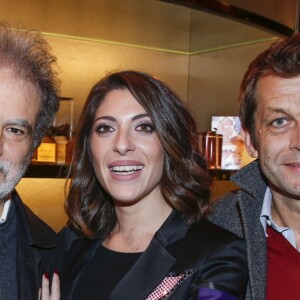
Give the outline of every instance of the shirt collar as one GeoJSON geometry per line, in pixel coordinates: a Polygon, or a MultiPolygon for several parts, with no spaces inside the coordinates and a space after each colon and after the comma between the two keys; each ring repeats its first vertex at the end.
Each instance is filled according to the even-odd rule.
{"type": "Polygon", "coordinates": [[[0,218],[0,224],[4,223],[6,221],[10,206],[11,206],[11,200],[9,199],[10,200],[6,200],[4,203],[2,214],[0,218]]]}
{"type": "Polygon", "coordinates": [[[265,235],[268,236],[266,231],[267,225],[272,227],[275,230],[280,233],[282,233],[285,231],[290,230],[290,228],[286,227],[282,227],[277,225],[273,220],[272,218],[271,207],[273,199],[272,194],[272,193],[269,187],[267,187],[264,198],[261,212],[260,219],[262,225],[264,229],[265,235]]]}

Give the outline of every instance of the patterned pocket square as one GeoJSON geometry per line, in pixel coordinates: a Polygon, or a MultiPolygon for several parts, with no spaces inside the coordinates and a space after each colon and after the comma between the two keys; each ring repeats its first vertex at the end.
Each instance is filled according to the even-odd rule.
{"type": "Polygon", "coordinates": [[[168,299],[179,285],[193,274],[196,272],[193,270],[189,270],[185,272],[177,274],[171,273],[166,277],[163,280],[147,298],[146,300],[157,300],[168,299]]]}
{"type": "Polygon", "coordinates": [[[184,274],[181,274],[177,276],[169,276],[164,278],[164,279],[154,291],[148,296],[146,300],[156,300],[163,299],[168,296],[181,281],[184,277],[184,274]]]}

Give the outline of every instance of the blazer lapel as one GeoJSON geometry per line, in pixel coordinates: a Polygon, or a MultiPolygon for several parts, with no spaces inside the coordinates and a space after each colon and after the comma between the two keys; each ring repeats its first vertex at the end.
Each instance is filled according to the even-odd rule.
{"type": "Polygon", "coordinates": [[[167,252],[164,246],[159,243],[156,239],[153,239],[149,246],[132,268],[115,288],[110,297],[109,300],[117,300],[126,298],[127,299],[146,299],[151,293],[162,281],[168,274],[172,267],[176,262],[175,258],[167,252]]]}
{"type": "Polygon", "coordinates": [[[186,234],[188,226],[177,212],[173,211],[162,226],[157,232],[148,247],[131,269],[119,283],[110,296],[109,300],[117,300],[125,298],[128,299],[146,299],[164,279],[169,273],[176,262],[176,260],[167,250],[167,246],[183,238],[186,234]]]}
{"type": "MultiPolygon", "coordinates": [[[[65,276],[61,276],[65,279],[60,283],[63,287],[62,290],[61,299],[72,299],[73,297],[74,290],[82,272],[83,272],[84,268],[93,257],[96,251],[100,244],[99,240],[87,240],[81,239],[83,240],[75,240],[74,243],[79,243],[71,257],[72,259],[63,267],[72,275],[65,276]]],[[[64,255],[68,255],[67,251],[64,255]]],[[[61,265],[65,264],[61,261],[61,265]]]]}

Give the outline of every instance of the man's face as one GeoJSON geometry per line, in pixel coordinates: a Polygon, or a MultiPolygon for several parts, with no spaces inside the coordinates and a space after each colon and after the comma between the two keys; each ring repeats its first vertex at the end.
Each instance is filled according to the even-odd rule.
{"type": "Polygon", "coordinates": [[[4,198],[12,191],[23,175],[30,161],[31,155],[32,139],[32,135],[36,122],[40,106],[40,98],[34,86],[14,74],[10,69],[4,68],[0,68],[0,199],[4,198]]]}
{"type": "Polygon", "coordinates": [[[279,197],[283,199],[300,199],[300,76],[289,79],[269,76],[259,80],[257,87],[257,108],[254,116],[255,126],[256,150],[251,143],[249,133],[245,131],[245,143],[250,155],[259,159],[261,168],[269,183],[274,198],[279,197]]]}

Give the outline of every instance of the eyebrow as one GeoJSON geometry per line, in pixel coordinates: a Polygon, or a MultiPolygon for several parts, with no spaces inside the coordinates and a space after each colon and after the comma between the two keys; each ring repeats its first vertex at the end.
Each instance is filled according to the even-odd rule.
{"type": "Polygon", "coordinates": [[[4,125],[7,126],[16,126],[21,127],[27,130],[27,134],[30,135],[32,135],[33,131],[32,125],[30,124],[29,123],[27,120],[23,119],[19,119],[15,120],[7,120],[4,125]]]}
{"type": "Polygon", "coordinates": [[[283,108],[278,108],[274,107],[276,108],[267,108],[266,115],[269,115],[273,113],[280,113],[288,115],[289,113],[288,111],[283,108]]]}
{"type": "MultiPolygon", "coordinates": [[[[144,113],[145,114],[140,114],[133,116],[131,120],[134,121],[145,117],[149,117],[150,118],[148,114],[144,113]]],[[[94,123],[95,122],[99,120],[105,119],[106,120],[115,121],[117,120],[113,117],[111,116],[102,116],[100,117],[96,119],[95,119],[94,123]]]]}

